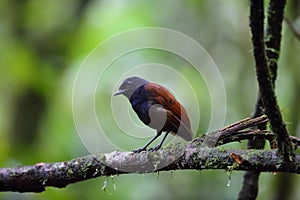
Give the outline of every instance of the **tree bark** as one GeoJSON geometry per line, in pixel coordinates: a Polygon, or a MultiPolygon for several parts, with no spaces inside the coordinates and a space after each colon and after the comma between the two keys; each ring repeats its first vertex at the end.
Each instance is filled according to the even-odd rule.
{"type": "Polygon", "coordinates": [[[124,152],[120,152],[116,151],[108,154],[97,154],[79,158],[68,161],[53,163],[40,163],[30,166],[7,168],[0,168],[0,191],[35,192],[42,192],[49,186],[61,188],[73,183],[97,177],[133,173],[150,173],[159,171],[182,170],[188,169],[201,170],[207,169],[240,170],[249,170],[259,172],[279,172],[300,173],[300,156],[296,156],[294,162],[283,163],[279,156],[277,155],[275,150],[225,150],[219,147],[212,148],[202,147],[202,144],[195,141],[186,145],[180,144],[174,145],[164,149],[154,152],[144,152],[140,153],[124,152]]]}

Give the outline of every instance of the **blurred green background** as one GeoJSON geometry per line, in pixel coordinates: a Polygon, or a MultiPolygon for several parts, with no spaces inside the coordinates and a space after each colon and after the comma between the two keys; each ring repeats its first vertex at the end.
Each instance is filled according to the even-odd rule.
{"type": "MultiPolygon", "coordinates": [[[[1,39],[0,52],[0,167],[30,165],[39,162],[51,162],[62,161],[89,154],[80,140],[74,124],[72,110],[72,86],[78,69],[88,54],[101,42],[113,35],[133,28],[152,27],[164,27],[179,31],[193,38],[205,48],[219,68],[224,82],[227,98],[226,124],[250,116],[256,100],[257,89],[248,23],[249,7],[248,1],[195,0],[179,1],[166,0],[162,1],[80,0],[51,1],[27,0],[0,0],[0,35],[1,39]]],[[[137,174],[124,175],[107,178],[103,177],[71,185],[62,189],[49,188],[41,194],[0,193],[0,199],[122,199],[235,199],[241,186],[243,172],[235,172],[229,173],[222,170],[198,171],[190,170],[186,171],[165,172],[141,175],[137,174]],[[107,180],[108,186],[105,192],[101,188],[107,180]]],[[[300,112],[300,80],[298,76],[300,72],[300,44],[288,27],[284,23],[281,55],[279,63],[279,74],[276,86],[278,100],[289,130],[294,136],[298,132],[300,112]]],[[[282,194],[286,199],[300,199],[300,193],[297,189],[300,185],[300,178],[296,175],[264,173],[261,175],[258,199],[280,199],[282,194]]],[[[193,69],[189,66],[180,68],[182,74],[193,84],[198,96],[205,96],[200,102],[201,117],[197,135],[206,131],[210,117],[210,103],[207,99],[209,95],[202,81],[193,81],[193,69]]],[[[284,13],[295,22],[295,26],[300,31],[300,21],[298,17],[300,13],[300,6],[297,0],[290,0],[284,13]]],[[[179,58],[170,58],[162,52],[148,53],[143,56],[139,56],[140,62],[147,61],[147,56],[156,56],[168,60],[173,66],[179,58]]],[[[99,104],[110,101],[113,90],[100,94],[99,104]]],[[[140,146],[129,141],[119,141],[128,149],[140,146]]],[[[239,144],[230,144],[225,148],[246,148],[246,142],[239,144]]],[[[166,78],[166,74],[157,74],[156,78],[162,82],[166,78]]],[[[120,77],[110,77],[112,82],[119,81],[120,77]]],[[[123,104],[129,104],[123,98],[123,104]]],[[[113,128],[111,132],[118,134],[113,128]]]]}

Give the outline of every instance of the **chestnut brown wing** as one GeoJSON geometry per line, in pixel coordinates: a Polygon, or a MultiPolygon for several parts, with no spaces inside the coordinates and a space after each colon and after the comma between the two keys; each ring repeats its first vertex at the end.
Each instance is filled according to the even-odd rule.
{"type": "MultiPolygon", "coordinates": [[[[149,94],[151,100],[160,105],[165,109],[165,113],[167,113],[167,117],[165,125],[163,129],[163,131],[171,131],[172,133],[177,135],[188,141],[192,140],[193,138],[193,134],[191,130],[190,121],[188,117],[187,113],[185,109],[175,98],[167,89],[162,86],[159,85],[154,83],[148,83],[145,87],[145,88],[149,94]]],[[[163,110],[159,110],[160,112],[163,110]]]]}

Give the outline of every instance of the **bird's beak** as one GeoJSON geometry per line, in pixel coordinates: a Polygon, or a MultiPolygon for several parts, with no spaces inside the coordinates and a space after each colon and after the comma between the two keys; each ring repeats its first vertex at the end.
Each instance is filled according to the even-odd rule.
{"type": "Polygon", "coordinates": [[[120,89],[114,93],[114,96],[116,96],[124,93],[126,91],[124,90],[120,89]]]}

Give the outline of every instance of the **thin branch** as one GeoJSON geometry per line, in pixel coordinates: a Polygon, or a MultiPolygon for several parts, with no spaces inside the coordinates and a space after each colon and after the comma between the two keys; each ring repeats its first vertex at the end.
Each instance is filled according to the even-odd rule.
{"type": "Polygon", "coordinates": [[[209,133],[209,136],[204,135],[201,137],[194,140],[198,140],[200,139],[206,146],[210,147],[214,147],[219,144],[222,144],[224,138],[238,134],[238,132],[257,125],[262,124],[267,122],[267,118],[265,115],[256,118],[250,119],[252,118],[247,118],[239,121],[235,123],[225,127],[217,131],[215,131],[211,133],[209,133]]]}
{"type": "Polygon", "coordinates": [[[271,74],[272,81],[274,86],[277,75],[278,61],[280,51],[281,35],[282,28],[283,16],[284,9],[286,2],[285,0],[277,1],[279,0],[271,0],[269,3],[267,22],[267,32],[265,40],[266,50],[266,54],[268,62],[268,64],[271,74]]]}
{"type": "Polygon", "coordinates": [[[267,122],[268,122],[268,120],[266,116],[264,115],[256,118],[247,118],[243,120],[239,121],[239,123],[235,123],[234,125],[229,126],[222,129],[220,130],[223,132],[221,136],[220,137],[221,139],[228,136],[232,136],[231,135],[230,133],[235,132],[259,125],[259,124],[263,124],[267,122]]]}
{"type": "MultiPolygon", "coordinates": [[[[256,138],[260,139],[267,140],[271,143],[277,138],[277,135],[268,130],[264,130],[256,129],[252,128],[255,127],[259,126],[262,124],[266,124],[266,122],[268,122],[266,115],[264,115],[259,117],[253,118],[246,118],[244,119],[229,125],[219,130],[208,134],[193,140],[202,141],[209,140],[217,138],[216,144],[214,146],[206,145],[209,147],[214,147],[225,144],[233,142],[239,142],[243,140],[247,140],[250,139],[252,140],[256,138]]],[[[292,143],[295,147],[300,146],[300,139],[294,136],[289,136],[289,138],[292,143]]]]}
{"type": "MultiPolygon", "coordinates": [[[[255,129],[253,130],[245,131],[241,131],[234,133],[230,136],[226,137],[221,140],[218,141],[218,145],[221,145],[233,142],[239,142],[243,140],[258,138],[259,139],[268,140],[270,143],[271,145],[274,140],[276,140],[277,135],[271,132],[272,131],[255,129]]],[[[293,145],[296,147],[300,146],[300,139],[296,137],[292,136],[289,137],[293,145]]],[[[273,150],[272,146],[271,147],[273,150]]]]}
{"type": "MultiPolygon", "coordinates": [[[[252,34],[252,41],[254,52],[257,79],[259,84],[259,88],[266,115],[268,116],[271,125],[271,129],[278,135],[277,140],[279,153],[282,155],[285,161],[292,161],[294,156],[294,150],[289,139],[289,135],[288,133],[279,108],[274,90],[272,78],[270,76],[271,73],[267,63],[265,52],[264,41],[264,28],[263,24],[264,18],[263,0],[251,0],[250,9],[250,26],[252,34]]],[[[286,1],[271,1],[276,5],[272,5],[276,8],[277,15],[283,15],[283,9],[286,1]]]]}
{"type": "Polygon", "coordinates": [[[298,39],[299,41],[300,39],[300,31],[297,30],[295,26],[294,26],[292,22],[288,17],[284,17],[284,19],[287,24],[291,30],[298,39]]]}
{"type": "MultiPolygon", "coordinates": [[[[266,54],[268,61],[268,66],[271,73],[271,77],[273,85],[273,90],[275,87],[275,82],[277,75],[277,70],[278,66],[277,62],[279,57],[281,36],[282,22],[282,14],[280,14],[284,7],[284,1],[283,4],[278,3],[273,0],[270,0],[268,11],[268,16],[266,40],[265,42],[266,48],[266,54]],[[279,11],[278,13],[277,8],[279,11]]],[[[258,188],[259,172],[253,171],[247,171],[244,176],[243,186],[239,194],[239,199],[256,199],[258,192],[258,188]]],[[[258,137],[256,137],[248,141],[248,149],[263,149],[265,145],[265,140],[258,137]]],[[[263,104],[262,99],[260,93],[259,93],[254,111],[252,117],[256,117],[264,114],[263,104]]],[[[266,124],[262,124],[256,127],[261,130],[266,130],[266,124]]],[[[274,144],[274,140],[269,140],[272,148],[277,146],[272,144],[274,144]]]]}
{"type": "Polygon", "coordinates": [[[258,171],[246,171],[243,177],[243,186],[239,193],[238,198],[238,200],[243,200],[256,199],[256,198],[258,194],[258,188],[259,188],[258,184],[260,172],[258,171]]]}
{"type": "MultiPolygon", "coordinates": [[[[253,113],[251,117],[254,118],[258,117],[265,114],[264,113],[263,105],[260,93],[259,92],[255,106],[254,112],[253,113]]],[[[266,123],[262,123],[264,124],[260,124],[260,126],[256,127],[262,130],[265,130],[266,128],[266,123]]]]}

